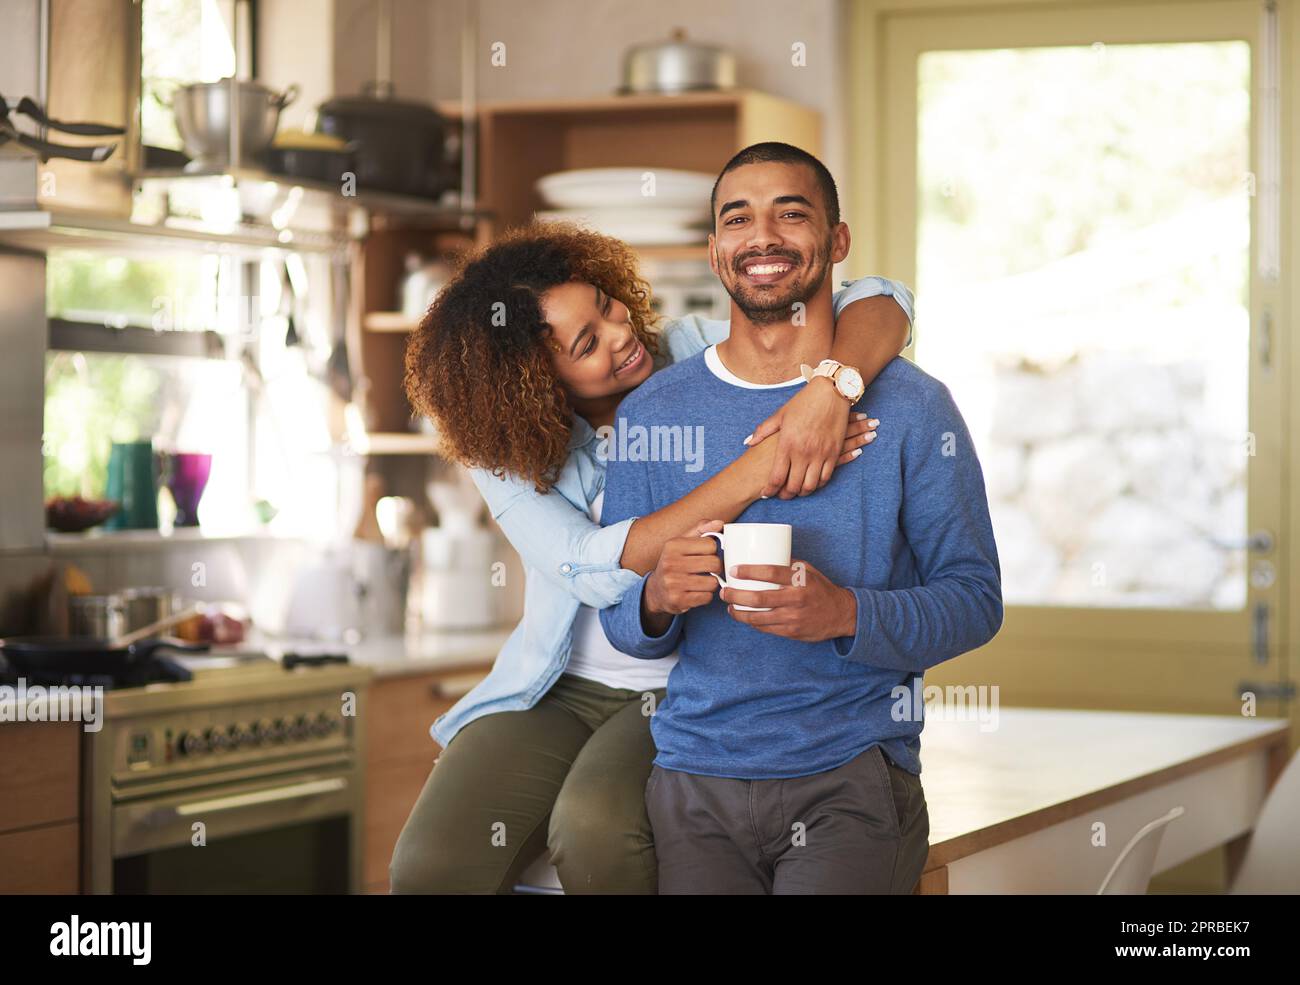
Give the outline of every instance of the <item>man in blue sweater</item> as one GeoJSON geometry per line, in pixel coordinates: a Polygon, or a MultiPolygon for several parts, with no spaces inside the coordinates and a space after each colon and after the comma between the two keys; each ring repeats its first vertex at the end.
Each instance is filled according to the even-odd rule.
{"type": "MultiPolygon", "coordinates": [[[[663,893],[911,892],[926,860],[929,824],[920,778],[920,730],[912,697],[926,669],[989,641],[1002,624],[1000,575],[981,469],[967,429],[946,387],[907,361],[896,357],[864,391],[849,377],[833,384],[849,400],[881,421],[877,439],[853,469],[838,469],[815,496],[755,502],[736,521],[792,524],[793,558],[790,567],[741,567],[731,575],[778,584],[764,593],[718,588],[712,574],[723,572],[714,540],[698,534],[722,527],[704,517],[695,534],[668,542],[655,569],[600,618],[612,644],[647,660],[680,653],[651,726],[659,753],[646,788],[663,893]]],[[[674,501],[726,466],[744,450],[748,422],[765,419],[798,387],[828,383],[801,370],[829,357],[833,333],[830,268],[850,249],[833,180],[820,161],[795,147],[772,143],[748,147],[729,162],[715,184],[709,259],[732,298],[730,337],[702,354],[657,373],[623,401],[617,428],[627,433],[610,443],[602,523],[643,515],[674,501]],[[688,462],[632,452],[646,444],[625,438],[650,433],[699,435],[704,441],[688,462]]]]}

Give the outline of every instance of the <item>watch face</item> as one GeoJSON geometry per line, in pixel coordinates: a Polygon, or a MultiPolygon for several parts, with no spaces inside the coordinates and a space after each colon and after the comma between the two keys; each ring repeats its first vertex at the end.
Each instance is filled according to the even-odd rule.
{"type": "Polygon", "coordinates": [[[837,388],[845,395],[856,399],[864,391],[864,385],[860,374],[854,369],[846,367],[841,372],[836,380],[837,388]]]}

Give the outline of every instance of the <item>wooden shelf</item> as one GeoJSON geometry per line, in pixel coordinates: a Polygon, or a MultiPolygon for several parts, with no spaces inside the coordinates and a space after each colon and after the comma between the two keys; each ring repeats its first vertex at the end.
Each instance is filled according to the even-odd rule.
{"type": "Polygon", "coordinates": [[[489,217],[493,233],[530,219],[534,212],[545,207],[535,189],[538,178],[561,171],[611,167],[671,168],[715,175],[730,157],[741,148],[764,140],[785,140],[816,154],[821,150],[821,117],[816,111],[781,98],[749,90],[737,89],[723,92],[616,96],[572,100],[489,102],[479,106],[480,206],[489,217]]]}
{"type": "Polygon", "coordinates": [[[437,455],[439,451],[439,443],[436,435],[425,433],[413,433],[392,432],[388,433],[370,433],[359,436],[353,443],[358,453],[365,455],[437,455]]]}
{"type": "Polygon", "coordinates": [[[366,331],[381,333],[395,333],[404,334],[414,331],[418,326],[418,320],[410,317],[401,312],[383,311],[372,311],[363,315],[363,326],[366,331]]]}

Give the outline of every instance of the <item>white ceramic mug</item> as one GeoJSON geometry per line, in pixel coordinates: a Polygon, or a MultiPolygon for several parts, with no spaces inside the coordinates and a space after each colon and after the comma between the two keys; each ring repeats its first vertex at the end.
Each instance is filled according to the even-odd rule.
{"type": "MultiPolygon", "coordinates": [[[[721,533],[715,531],[705,532],[702,536],[717,538],[724,554],[724,571],[738,565],[767,565],[790,566],[791,560],[792,528],[791,524],[769,523],[726,523],[721,533]]],[[[749,591],[762,591],[783,587],[775,583],[750,579],[739,579],[729,575],[725,580],[713,573],[720,586],[749,591]]],[[[736,604],[735,609],[749,611],[770,611],[770,609],[736,604]]]]}

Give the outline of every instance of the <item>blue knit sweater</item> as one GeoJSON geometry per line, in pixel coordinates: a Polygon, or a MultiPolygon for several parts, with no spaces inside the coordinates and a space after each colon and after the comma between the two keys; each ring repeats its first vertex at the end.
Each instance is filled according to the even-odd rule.
{"type": "MultiPolygon", "coordinates": [[[[732,619],[720,599],[676,617],[663,637],[647,637],[639,615],[645,577],[600,616],[612,645],[639,658],[658,659],[679,647],[680,657],[651,725],[661,767],[690,773],[751,779],[782,778],[820,773],[847,762],[872,745],[881,744],[891,761],[920,774],[920,732],[912,692],[928,668],[988,642],[999,629],[1003,613],[999,569],[982,472],[967,429],[946,387],[908,361],[896,357],[878,376],[855,407],[881,420],[877,437],[856,461],[836,469],[831,481],[813,496],[756,501],[736,521],[792,523],[793,553],[857,596],[857,634],[811,644],[768,634],[732,619]]],[[[621,404],[618,429],[609,442],[603,524],[644,515],[675,501],[740,456],[752,425],[780,407],[801,384],[758,389],[739,386],[716,375],[701,354],[654,375],[621,404]]]]}

